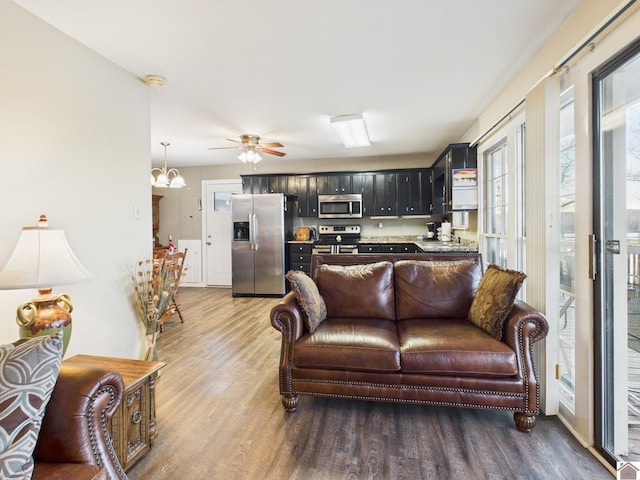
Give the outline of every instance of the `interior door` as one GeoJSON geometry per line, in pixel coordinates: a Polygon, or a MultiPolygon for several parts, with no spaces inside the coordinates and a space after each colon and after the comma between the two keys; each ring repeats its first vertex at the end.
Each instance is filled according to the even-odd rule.
{"type": "Polygon", "coordinates": [[[206,200],[203,247],[206,278],[206,284],[210,286],[221,286],[230,287],[232,283],[231,254],[232,244],[231,201],[231,193],[240,193],[242,189],[241,180],[228,180],[224,181],[210,181],[204,182],[205,195],[203,195],[206,200]]]}
{"type": "MultiPolygon", "coordinates": [[[[596,350],[596,444],[611,461],[640,460],[640,455],[629,452],[630,435],[638,437],[633,426],[640,422],[640,377],[635,369],[630,368],[640,357],[640,278],[638,274],[640,251],[640,41],[595,72],[593,78],[595,146],[594,151],[594,213],[596,273],[596,298],[594,309],[596,316],[595,342],[596,350]]],[[[640,437],[633,441],[638,444],[640,437]]]]}

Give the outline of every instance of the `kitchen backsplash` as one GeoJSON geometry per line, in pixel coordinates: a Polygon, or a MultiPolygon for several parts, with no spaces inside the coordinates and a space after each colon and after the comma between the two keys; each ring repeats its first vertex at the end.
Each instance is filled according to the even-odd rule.
{"type": "MultiPolygon", "coordinates": [[[[390,236],[400,236],[425,235],[428,230],[427,223],[435,220],[435,218],[399,218],[377,218],[379,219],[364,218],[351,220],[334,220],[310,218],[294,218],[294,228],[301,226],[316,226],[320,224],[342,225],[353,224],[358,224],[362,226],[361,234],[363,237],[390,236]]],[[[469,229],[465,230],[454,230],[454,234],[463,239],[474,241],[478,241],[477,226],[477,212],[470,212],[469,219],[469,229]]]]}

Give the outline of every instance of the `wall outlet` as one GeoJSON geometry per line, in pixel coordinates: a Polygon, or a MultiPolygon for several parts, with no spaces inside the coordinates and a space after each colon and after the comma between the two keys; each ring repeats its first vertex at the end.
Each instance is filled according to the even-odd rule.
{"type": "Polygon", "coordinates": [[[134,219],[141,219],[141,213],[140,209],[136,203],[134,203],[133,215],[134,219]]]}

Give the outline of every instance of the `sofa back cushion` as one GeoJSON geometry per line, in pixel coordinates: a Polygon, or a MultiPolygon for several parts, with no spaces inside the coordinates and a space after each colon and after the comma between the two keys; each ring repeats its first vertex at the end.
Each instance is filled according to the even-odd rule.
{"type": "Polygon", "coordinates": [[[319,291],[325,302],[327,311],[327,317],[360,318],[395,319],[395,302],[393,272],[393,266],[391,262],[384,261],[375,263],[344,266],[327,264],[318,266],[314,272],[315,281],[319,291]]]}
{"type": "Polygon", "coordinates": [[[402,260],[395,263],[395,287],[397,319],[401,320],[415,318],[435,318],[440,319],[453,318],[466,319],[482,274],[482,268],[479,256],[467,260],[443,261],[432,261],[402,260]]]}

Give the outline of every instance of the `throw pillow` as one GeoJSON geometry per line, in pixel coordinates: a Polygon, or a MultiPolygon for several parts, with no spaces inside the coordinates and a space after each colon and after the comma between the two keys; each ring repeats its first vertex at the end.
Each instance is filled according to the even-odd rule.
{"type": "Polygon", "coordinates": [[[31,479],[34,465],[32,455],[35,448],[46,406],[51,396],[57,379],[62,357],[62,330],[53,335],[19,340],[11,344],[0,346],[0,479],[31,479]]]}
{"type": "Polygon", "coordinates": [[[310,333],[313,333],[327,316],[326,306],[324,300],[320,294],[314,281],[302,271],[288,271],[286,277],[290,283],[299,305],[305,314],[305,323],[310,333]]]}
{"type": "Polygon", "coordinates": [[[490,264],[480,281],[468,314],[468,319],[478,327],[498,340],[502,338],[503,324],[510,312],[518,292],[526,276],[524,273],[501,268],[496,265],[490,264]]]}

